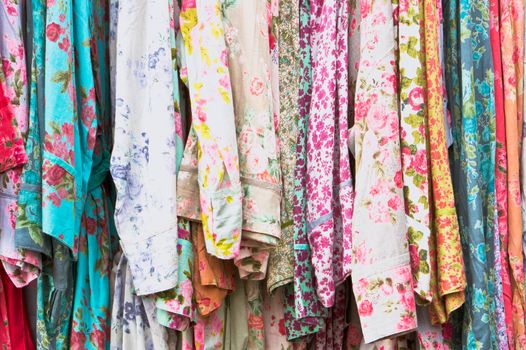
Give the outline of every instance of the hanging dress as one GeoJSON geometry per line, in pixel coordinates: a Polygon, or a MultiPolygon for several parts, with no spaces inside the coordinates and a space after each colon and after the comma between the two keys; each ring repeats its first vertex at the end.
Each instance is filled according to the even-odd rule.
{"type": "Polygon", "coordinates": [[[356,164],[356,192],[353,219],[353,259],[352,274],[354,295],[357,302],[364,339],[366,343],[385,337],[416,329],[416,312],[408,246],[406,238],[406,224],[402,190],[403,182],[400,156],[396,74],[395,69],[395,49],[392,5],[390,1],[361,1],[359,14],[360,26],[360,56],[354,101],[354,149],[356,164]],[[388,33],[378,37],[379,32],[388,33]]]}
{"type": "Polygon", "coordinates": [[[115,264],[113,269],[115,285],[113,296],[111,334],[111,350],[165,350],[174,349],[176,345],[175,336],[170,329],[160,325],[156,318],[154,299],[150,296],[138,296],[133,287],[131,274],[131,270],[128,268],[126,258],[123,254],[115,255],[115,264]]]}
{"type": "Polygon", "coordinates": [[[463,334],[462,343],[464,347],[492,349],[497,347],[494,293],[495,272],[494,268],[495,202],[494,172],[495,168],[495,113],[493,67],[489,33],[489,1],[470,2],[462,1],[448,1],[444,5],[446,55],[446,69],[448,80],[448,99],[453,122],[453,134],[452,169],[456,203],[466,271],[467,285],[465,295],[466,299],[463,316],[463,334]],[[483,19],[474,27],[473,19],[483,19]]]}
{"type": "Polygon", "coordinates": [[[111,14],[115,46],[112,61],[115,101],[114,147],[112,152],[110,169],[117,191],[115,210],[115,221],[121,245],[131,271],[135,290],[140,296],[168,290],[176,286],[178,277],[176,198],[176,127],[174,107],[174,84],[170,38],[170,6],[168,0],[118,2],[111,14]]]}
{"type": "Polygon", "coordinates": [[[276,288],[293,282],[294,266],[293,237],[293,222],[294,168],[296,160],[295,150],[297,137],[298,103],[297,94],[299,86],[299,0],[292,1],[279,1],[279,16],[275,18],[273,24],[277,29],[277,42],[279,55],[278,60],[279,70],[278,74],[279,96],[279,114],[276,133],[279,143],[279,152],[280,168],[282,173],[281,222],[281,238],[275,247],[270,251],[267,279],[268,292],[272,293],[276,288]]]}
{"type": "Polygon", "coordinates": [[[514,341],[515,347],[526,347],[525,312],[526,308],[524,267],[522,239],[523,234],[520,187],[520,156],[523,128],[523,67],[521,63],[524,53],[524,1],[516,0],[505,0],[500,2],[500,46],[502,58],[502,77],[504,92],[504,105],[506,140],[508,205],[507,209],[508,219],[508,255],[511,274],[510,278],[512,294],[514,335],[514,341]]]}
{"type": "Polygon", "coordinates": [[[182,74],[187,75],[192,113],[192,123],[177,181],[178,199],[177,214],[188,219],[202,221],[207,251],[222,259],[230,259],[238,255],[241,241],[242,213],[242,189],[240,180],[238,152],[231,83],[228,68],[228,58],[222,21],[221,5],[219,1],[192,1],[184,0],[182,4],[180,18],[181,33],[183,38],[186,67],[182,74]]]}
{"type": "Polygon", "coordinates": [[[450,166],[448,156],[448,120],[443,99],[444,88],[440,57],[440,33],[439,35],[441,13],[437,1],[431,0],[424,2],[425,54],[428,119],[427,133],[429,137],[429,153],[432,160],[430,165],[432,198],[430,205],[432,212],[432,234],[430,242],[431,272],[431,286],[432,298],[429,313],[432,324],[445,324],[452,312],[463,306],[466,281],[458,221],[453,190],[450,166]]]}
{"type": "Polygon", "coordinates": [[[294,284],[285,286],[285,323],[287,334],[287,339],[290,341],[307,343],[318,330],[324,326],[324,319],[327,315],[327,309],[323,307],[319,300],[315,290],[311,253],[307,235],[306,206],[307,136],[312,89],[311,40],[312,30],[310,21],[311,13],[311,0],[300,0],[299,16],[300,20],[300,66],[299,77],[300,83],[298,93],[299,116],[297,125],[296,160],[294,171],[293,220],[294,234],[293,238],[294,248],[294,284]]]}
{"type": "Polygon", "coordinates": [[[425,60],[423,40],[424,12],[423,3],[406,0],[400,0],[398,10],[398,53],[400,97],[399,95],[401,117],[400,122],[402,166],[404,186],[404,197],[411,264],[415,293],[420,303],[427,304],[432,298],[430,290],[430,258],[429,243],[431,234],[430,219],[430,198],[429,194],[430,174],[428,167],[428,140],[426,133],[427,112],[425,96],[425,60]]]}
{"type": "Polygon", "coordinates": [[[512,296],[508,258],[508,244],[509,240],[508,223],[507,169],[506,133],[504,101],[504,92],[500,38],[500,1],[490,0],[490,35],[494,72],[496,129],[495,178],[496,214],[498,234],[495,235],[495,259],[496,276],[497,309],[498,315],[497,324],[499,335],[499,346],[504,349],[508,343],[510,348],[514,348],[512,313],[512,296]]]}
{"type": "Polygon", "coordinates": [[[21,1],[13,2],[4,1],[0,5],[0,57],[2,64],[0,71],[0,82],[3,86],[3,98],[8,99],[3,104],[3,108],[8,108],[12,111],[3,120],[2,132],[4,140],[0,141],[3,146],[0,157],[0,211],[6,219],[0,228],[2,232],[0,236],[0,258],[8,274],[18,287],[25,286],[33,280],[38,277],[39,254],[21,249],[17,249],[15,242],[15,225],[18,212],[17,200],[23,180],[22,176],[23,166],[27,161],[24,143],[28,132],[29,105],[28,84],[27,54],[24,44],[23,18],[25,17],[25,3],[21,1]],[[6,225],[8,217],[12,224],[6,225]]]}
{"type": "Polygon", "coordinates": [[[311,17],[312,91],[309,120],[307,131],[306,202],[307,235],[312,254],[311,259],[315,277],[316,293],[324,307],[333,307],[336,286],[340,284],[350,275],[351,253],[351,222],[353,207],[353,187],[347,147],[348,141],[347,109],[348,101],[348,23],[349,7],[347,1],[322,1],[312,0],[311,5],[311,17]]]}

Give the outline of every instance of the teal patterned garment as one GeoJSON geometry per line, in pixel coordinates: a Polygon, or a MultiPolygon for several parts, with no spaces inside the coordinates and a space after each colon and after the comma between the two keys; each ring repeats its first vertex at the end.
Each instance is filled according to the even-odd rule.
{"type": "Polygon", "coordinates": [[[46,101],[44,108],[42,178],[42,220],[43,232],[52,237],[52,257],[44,259],[43,272],[38,284],[37,337],[38,349],[109,349],[110,321],[110,285],[109,278],[114,249],[114,238],[113,209],[110,204],[112,187],[108,182],[111,138],[110,100],[107,50],[108,36],[107,14],[108,8],[105,0],[85,1],[58,0],[52,3],[48,2],[45,20],[45,37],[44,90],[46,101]]]}
{"type": "Polygon", "coordinates": [[[19,206],[15,236],[16,247],[43,253],[41,271],[37,286],[37,349],[69,349],[69,337],[70,319],[73,297],[73,266],[70,253],[67,247],[43,233],[42,226],[42,146],[44,138],[44,69],[46,30],[46,0],[36,0],[31,2],[31,8],[32,20],[29,24],[28,32],[32,34],[32,66],[30,79],[30,106],[28,139],[26,147],[32,147],[30,159],[24,168],[22,186],[19,199],[19,206]]]}
{"type": "Polygon", "coordinates": [[[447,85],[449,105],[453,121],[453,133],[454,141],[452,155],[453,176],[456,200],[467,279],[466,302],[463,311],[463,335],[462,344],[465,349],[497,349],[494,295],[494,254],[493,243],[495,232],[495,197],[494,178],[495,156],[495,117],[493,65],[489,34],[489,1],[448,0],[444,4],[445,32],[447,85]]]}
{"type": "Polygon", "coordinates": [[[42,160],[42,129],[44,125],[44,50],[45,36],[46,0],[33,0],[31,4],[32,21],[28,28],[28,32],[32,34],[32,57],[30,83],[30,93],[29,126],[26,149],[32,151],[28,153],[28,161],[24,167],[22,178],[22,183],[18,201],[18,215],[16,223],[15,240],[16,247],[20,249],[26,249],[42,253],[51,256],[51,239],[42,233],[42,178],[41,174],[42,160]]]}
{"type": "Polygon", "coordinates": [[[87,74],[78,74],[77,98],[81,101],[79,113],[83,120],[87,119],[83,115],[92,116],[97,120],[96,130],[91,172],[89,177],[87,197],[84,204],[78,248],[78,259],[75,266],[75,296],[74,294],[71,339],[71,349],[109,349],[111,317],[110,302],[110,276],[116,240],[116,232],[113,220],[113,211],[111,198],[112,186],[108,184],[110,163],[111,127],[108,58],[108,4],[106,0],[74,1],[74,20],[76,31],[83,40],[75,42],[76,61],[80,71],[87,74]],[[84,21],[84,19],[89,17],[90,21],[84,21]],[[83,88],[87,93],[83,94],[83,88]]]}

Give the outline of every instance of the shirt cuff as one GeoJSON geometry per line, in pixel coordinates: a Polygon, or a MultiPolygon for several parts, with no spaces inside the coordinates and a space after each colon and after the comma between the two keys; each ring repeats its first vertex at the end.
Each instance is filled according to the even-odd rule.
{"type": "Polygon", "coordinates": [[[416,308],[412,283],[411,269],[409,264],[404,264],[372,275],[355,278],[353,275],[353,287],[365,343],[370,343],[383,338],[401,334],[414,330],[417,326],[416,312],[416,308]]]}
{"type": "Polygon", "coordinates": [[[132,276],[133,284],[137,295],[146,295],[164,291],[175,287],[177,283],[177,268],[178,264],[177,247],[177,226],[175,223],[173,227],[144,239],[134,241],[130,240],[125,241],[121,240],[121,247],[127,259],[132,276]]]}

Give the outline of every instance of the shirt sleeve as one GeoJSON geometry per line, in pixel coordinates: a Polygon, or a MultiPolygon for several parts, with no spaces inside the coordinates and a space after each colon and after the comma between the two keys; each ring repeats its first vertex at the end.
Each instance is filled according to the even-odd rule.
{"type": "Polygon", "coordinates": [[[365,343],[411,331],[417,327],[415,300],[406,232],[407,228],[404,204],[398,116],[397,89],[396,82],[392,6],[390,1],[375,2],[373,7],[369,0],[361,2],[360,7],[360,63],[357,77],[355,99],[355,123],[356,191],[353,218],[353,262],[352,271],[353,287],[365,343]],[[387,34],[380,38],[374,34],[380,31],[387,34]]]}
{"type": "Polygon", "coordinates": [[[167,2],[160,0],[145,1],[134,0],[120,3],[111,23],[117,23],[115,38],[115,119],[114,146],[111,163],[111,171],[117,190],[115,219],[122,247],[128,261],[137,294],[144,295],[171,289],[177,284],[177,241],[176,190],[176,131],[172,74],[166,74],[173,71],[170,43],[169,7],[167,2]]]}
{"type": "MultiPolygon", "coordinates": [[[[242,196],[240,179],[238,154],[230,78],[228,68],[227,53],[221,19],[219,1],[184,1],[181,13],[181,28],[186,59],[186,75],[191,101],[193,134],[188,142],[179,176],[179,184],[182,192],[179,199],[181,203],[194,202],[198,191],[200,208],[207,250],[211,254],[223,259],[229,259],[238,255],[241,237],[242,215],[242,196]]],[[[180,213],[178,215],[188,215],[190,219],[195,219],[195,215],[180,213]]]]}

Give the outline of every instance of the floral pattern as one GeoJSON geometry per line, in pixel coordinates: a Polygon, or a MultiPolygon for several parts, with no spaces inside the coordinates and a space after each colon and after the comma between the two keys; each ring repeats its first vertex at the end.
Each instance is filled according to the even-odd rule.
{"type": "Polygon", "coordinates": [[[433,202],[431,206],[432,214],[432,236],[430,242],[431,272],[431,287],[432,297],[430,313],[432,323],[444,323],[453,311],[461,307],[465,301],[464,292],[466,282],[459,227],[452,182],[447,143],[447,118],[444,118],[444,107],[442,96],[444,89],[442,82],[443,74],[440,63],[438,25],[441,15],[435,0],[424,1],[425,34],[424,38],[425,50],[428,121],[429,146],[431,162],[431,187],[433,202]]]}
{"type": "MultiPolygon", "coordinates": [[[[228,67],[232,88],[240,170],[243,192],[243,241],[253,241],[274,246],[280,237],[280,193],[281,175],[278,156],[272,97],[269,28],[270,24],[266,0],[247,1],[227,0],[222,3],[221,12],[228,57],[228,67]]],[[[252,244],[247,242],[241,246],[252,244]]]]}
{"type": "Polygon", "coordinates": [[[453,155],[452,160],[453,183],[466,271],[467,286],[465,292],[465,305],[463,319],[463,348],[497,348],[494,293],[495,273],[494,267],[495,255],[493,238],[496,233],[495,226],[495,151],[496,147],[495,132],[494,85],[492,56],[489,39],[489,1],[482,1],[473,3],[449,1],[444,4],[444,17],[447,23],[445,27],[446,65],[448,88],[448,99],[453,122],[453,155]],[[472,24],[477,19],[477,26],[472,24]]]}
{"type": "MultiPolygon", "coordinates": [[[[154,299],[149,296],[138,296],[135,291],[132,282],[131,271],[127,264],[126,257],[121,254],[115,256],[115,263],[112,274],[115,282],[114,293],[114,299],[112,304],[111,333],[111,349],[120,350],[128,349],[135,350],[143,349],[148,350],[166,350],[176,348],[176,339],[173,331],[157,322],[155,308],[154,299]]],[[[78,336],[82,336],[81,332],[78,336]]]]}
{"type": "Polygon", "coordinates": [[[43,349],[401,349],[500,349],[525,348],[524,303],[525,192],[520,172],[526,152],[522,149],[523,129],[524,0],[359,0],[153,0],[149,2],[108,0],[0,0],[0,251],[0,344],[10,350],[19,336],[29,339],[23,311],[19,288],[37,278],[36,348],[43,349]]]}
{"type": "Polygon", "coordinates": [[[156,294],[155,303],[157,310],[157,321],[164,326],[180,331],[187,329],[195,319],[195,306],[192,299],[194,292],[192,283],[192,279],[194,268],[194,260],[193,247],[191,242],[190,223],[181,219],[178,223],[179,228],[178,233],[178,283],[173,289],[156,294]]]}
{"type": "Polygon", "coordinates": [[[504,96],[505,131],[506,135],[507,181],[508,252],[510,271],[510,279],[512,294],[512,314],[514,330],[513,342],[517,348],[526,346],[526,332],[524,323],[526,305],[525,292],[524,263],[522,248],[522,237],[523,233],[520,188],[520,152],[523,128],[523,75],[522,64],[524,53],[524,2],[520,1],[500,1],[500,34],[502,61],[502,77],[504,96]]]}
{"type": "MultiPolygon", "coordinates": [[[[242,189],[240,179],[238,149],[230,78],[228,68],[228,56],[222,22],[221,1],[183,0],[180,15],[181,34],[184,44],[184,67],[181,72],[187,78],[192,111],[192,125],[177,181],[178,195],[177,211],[178,215],[195,220],[202,219],[208,252],[223,259],[229,259],[238,255],[241,241],[242,215],[242,189]]],[[[247,129],[246,138],[256,137],[252,129],[247,129]]],[[[259,92],[260,86],[258,81],[254,81],[254,89],[259,92]]]]}
{"type": "MultiPolygon", "coordinates": [[[[24,167],[21,180],[21,187],[19,193],[15,237],[15,246],[19,249],[26,249],[35,253],[37,257],[39,252],[51,256],[51,239],[42,232],[42,141],[40,135],[44,113],[44,54],[43,46],[45,42],[45,0],[34,0],[31,7],[32,21],[32,50],[30,86],[28,133],[26,143],[26,149],[30,150],[27,162],[24,167]]],[[[41,261],[38,257],[34,267],[41,270],[41,261]]]]}
{"type": "Polygon", "coordinates": [[[284,313],[284,288],[277,288],[274,293],[270,295],[264,292],[263,299],[264,326],[265,342],[265,349],[293,350],[293,345],[287,340],[284,313]]]}
{"type": "Polygon", "coordinates": [[[347,1],[318,1],[312,0],[310,16],[311,37],[312,91],[309,120],[307,129],[306,186],[306,206],[307,236],[312,253],[311,260],[313,266],[318,297],[323,306],[332,307],[334,303],[336,285],[341,284],[350,273],[351,255],[351,222],[353,206],[353,191],[347,145],[348,141],[347,111],[348,81],[347,61],[348,55],[348,21],[349,9],[347,1]]]}
{"type": "Polygon", "coordinates": [[[261,350],[265,349],[265,321],[263,301],[263,297],[261,291],[261,282],[257,281],[245,281],[245,292],[247,297],[246,312],[247,314],[248,328],[247,349],[261,350]]]}
{"type": "Polygon", "coordinates": [[[501,48],[500,43],[500,10],[498,1],[490,1],[490,35],[494,73],[496,133],[495,169],[496,223],[496,232],[494,240],[496,274],[495,276],[497,323],[499,346],[504,349],[508,344],[510,348],[514,348],[513,341],[512,299],[508,296],[512,295],[509,271],[508,252],[507,248],[509,239],[508,224],[507,171],[506,133],[504,103],[504,97],[501,48]]]}
{"type": "Polygon", "coordinates": [[[354,111],[354,143],[350,146],[354,150],[356,166],[356,190],[352,232],[353,245],[352,258],[352,270],[353,288],[358,307],[365,342],[368,343],[387,336],[409,331],[416,328],[416,311],[406,230],[406,223],[403,202],[403,181],[399,140],[400,140],[398,117],[396,69],[395,64],[395,37],[393,29],[393,6],[389,1],[360,1],[358,13],[350,20],[360,22],[359,32],[360,40],[360,60],[355,84],[354,111]]]}
{"type": "Polygon", "coordinates": [[[221,307],[227,295],[235,289],[234,268],[232,262],[222,260],[208,253],[204,239],[202,226],[199,224],[192,224],[192,241],[194,245],[194,264],[196,271],[192,274],[193,279],[194,297],[197,309],[200,315],[206,316],[221,307]]]}
{"type": "Polygon", "coordinates": [[[281,239],[270,253],[267,278],[267,285],[269,293],[273,293],[276,288],[293,282],[294,270],[294,253],[293,240],[294,236],[293,215],[294,180],[294,169],[296,161],[296,156],[295,152],[297,137],[298,102],[297,95],[299,87],[299,11],[299,0],[279,1],[279,16],[273,22],[277,28],[279,57],[279,115],[278,126],[276,130],[279,144],[279,156],[282,175],[281,220],[281,239]]]}
{"type": "Polygon", "coordinates": [[[299,115],[297,127],[298,132],[295,152],[296,160],[294,171],[293,221],[294,233],[294,283],[285,287],[285,318],[288,340],[299,340],[317,332],[323,325],[323,317],[327,315],[327,310],[322,306],[314,289],[313,268],[311,261],[311,250],[308,242],[306,210],[306,177],[307,137],[312,89],[311,42],[311,28],[310,24],[311,4],[310,0],[300,0],[299,16],[300,20],[300,69],[299,76],[300,84],[298,92],[299,115]]]}
{"type": "Polygon", "coordinates": [[[398,35],[400,103],[400,129],[402,164],[402,170],[404,185],[404,195],[411,265],[416,295],[426,302],[432,299],[430,288],[430,261],[429,242],[431,233],[430,224],[430,212],[428,154],[428,141],[426,137],[426,127],[427,115],[425,89],[425,59],[423,43],[424,10],[422,2],[407,0],[400,0],[398,10],[398,35]]]}
{"type": "Polygon", "coordinates": [[[173,66],[170,39],[170,6],[168,1],[156,0],[143,7],[141,1],[120,2],[113,12],[115,49],[114,76],[115,139],[111,160],[111,172],[117,191],[115,210],[115,220],[122,247],[132,273],[136,292],[141,295],[168,290],[176,286],[178,279],[177,231],[176,204],[176,159],[178,139],[176,129],[176,116],[174,106],[174,89],[173,66]],[[130,27],[143,39],[138,43],[136,36],[131,34],[130,27]],[[153,123],[151,116],[156,116],[153,123]]]}
{"type": "Polygon", "coordinates": [[[2,217],[0,243],[0,258],[8,275],[18,287],[25,286],[38,276],[39,255],[32,252],[17,248],[15,242],[15,228],[18,211],[17,199],[23,181],[22,176],[23,166],[28,160],[27,154],[31,154],[31,149],[26,153],[24,143],[28,130],[28,81],[26,63],[26,51],[24,47],[23,20],[25,7],[23,1],[5,0],[0,3],[0,36],[3,40],[0,44],[0,59],[2,63],[0,70],[0,128],[1,132],[0,141],[0,210],[2,217]]]}

